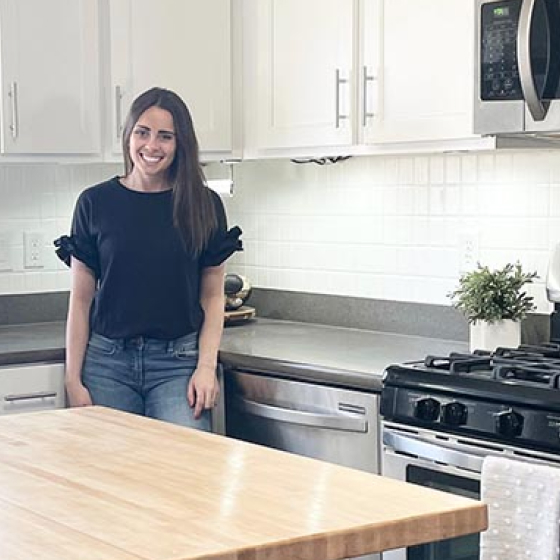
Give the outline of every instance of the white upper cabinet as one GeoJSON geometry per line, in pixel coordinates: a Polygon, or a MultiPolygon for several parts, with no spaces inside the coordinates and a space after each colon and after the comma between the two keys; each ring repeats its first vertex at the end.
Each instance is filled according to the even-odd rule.
{"type": "Polygon", "coordinates": [[[246,0],[244,14],[245,154],[249,156],[310,156],[366,154],[487,147],[472,132],[472,107],[474,32],[474,3],[469,0],[285,0],[246,0]]]}
{"type": "Polygon", "coordinates": [[[0,0],[1,100],[1,150],[3,154],[101,154],[100,129],[99,82],[98,17],[97,1],[90,0],[0,0]]]}
{"type": "Polygon", "coordinates": [[[364,104],[373,115],[366,118],[360,140],[365,143],[436,141],[474,137],[472,133],[472,100],[474,57],[474,3],[468,0],[362,0],[361,25],[363,66],[372,80],[362,86],[365,96],[364,104]]]}
{"type": "Polygon", "coordinates": [[[353,21],[355,10],[353,0],[250,0],[245,3],[244,20],[244,61],[246,65],[245,101],[246,125],[245,148],[256,145],[259,149],[350,145],[352,141],[352,125],[350,118],[352,109],[353,49],[353,21]]]}
{"type": "Polygon", "coordinates": [[[121,152],[120,139],[127,110],[136,96],[149,88],[157,86],[173,90],[183,98],[190,109],[201,152],[229,153],[232,149],[232,13],[231,0],[156,0],[109,0],[110,54],[110,122],[109,131],[113,152],[121,152]]]}

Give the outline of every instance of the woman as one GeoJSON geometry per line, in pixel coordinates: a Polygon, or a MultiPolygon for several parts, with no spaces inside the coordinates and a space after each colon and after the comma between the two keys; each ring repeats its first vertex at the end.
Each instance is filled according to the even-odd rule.
{"type": "Polygon", "coordinates": [[[189,112],[183,101],[169,89],[153,88],[140,95],[132,104],[123,132],[125,174],[89,188],[80,195],[75,208],[71,237],[64,236],[56,241],[58,255],[71,266],[71,285],[66,338],[66,391],[71,406],[103,405],[210,431],[210,409],[215,405],[219,389],[216,375],[217,357],[223,326],[224,296],[224,260],[241,247],[239,227],[227,232],[224,208],[218,195],[206,187],[198,158],[198,146],[189,112]]]}

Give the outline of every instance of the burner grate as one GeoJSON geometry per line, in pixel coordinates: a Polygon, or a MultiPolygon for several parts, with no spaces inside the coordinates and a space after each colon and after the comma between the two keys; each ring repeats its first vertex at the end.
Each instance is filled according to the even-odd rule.
{"type": "Polygon", "coordinates": [[[522,345],[517,348],[498,348],[495,352],[477,351],[470,353],[451,353],[447,356],[438,356],[430,355],[425,358],[422,365],[426,370],[453,375],[482,376],[496,381],[520,384],[535,384],[546,385],[555,389],[560,388],[560,344],[546,344],[541,346],[522,345]]]}

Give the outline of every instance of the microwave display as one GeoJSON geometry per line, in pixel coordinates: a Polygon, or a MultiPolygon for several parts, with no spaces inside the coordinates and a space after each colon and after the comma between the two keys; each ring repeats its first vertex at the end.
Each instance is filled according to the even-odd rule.
{"type": "Polygon", "coordinates": [[[481,24],[481,99],[486,101],[497,100],[519,100],[523,99],[519,75],[517,57],[517,37],[519,14],[521,6],[521,0],[515,0],[507,3],[495,4],[486,4],[482,5],[481,24]]]}
{"type": "Polygon", "coordinates": [[[509,7],[499,6],[501,7],[494,8],[494,15],[496,18],[507,17],[509,16],[509,7]]]}

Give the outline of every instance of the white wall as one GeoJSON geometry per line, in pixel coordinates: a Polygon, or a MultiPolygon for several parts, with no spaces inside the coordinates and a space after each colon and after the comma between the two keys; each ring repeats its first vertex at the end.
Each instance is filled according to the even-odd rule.
{"type": "MultiPolygon", "coordinates": [[[[527,269],[537,270],[541,277],[532,290],[541,313],[551,310],[545,296],[544,281],[550,248],[560,240],[560,151],[354,158],[332,166],[299,165],[283,160],[245,162],[234,167],[235,197],[226,200],[230,224],[239,224],[244,230],[245,251],[232,258],[227,269],[247,275],[254,285],[260,287],[428,303],[449,304],[446,294],[455,287],[461,266],[465,234],[478,239],[480,261],[493,267],[519,259],[527,269]]],[[[85,187],[121,172],[121,165],[38,165],[0,165],[0,240],[8,238],[9,259],[14,269],[0,272],[0,294],[66,290],[69,286],[69,274],[53,253],[52,239],[69,231],[72,209],[78,193],[85,187]],[[23,234],[26,230],[43,232],[45,267],[35,270],[23,267],[23,234]]],[[[208,170],[218,177],[224,170],[208,170]]]]}
{"type": "Polygon", "coordinates": [[[540,312],[549,312],[544,285],[550,248],[560,240],[560,151],[355,158],[332,166],[299,165],[286,161],[247,162],[235,168],[236,195],[227,202],[230,222],[240,224],[244,230],[245,251],[232,259],[229,270],[244,274],[259,287],[449,305],[448,293],[455,288],[463,263],[462,257],[465,235],[478,239],[478,261],[493,267],[518,260],[529,270],[537,270],[541,278],[531,289],[540,312]]]}

